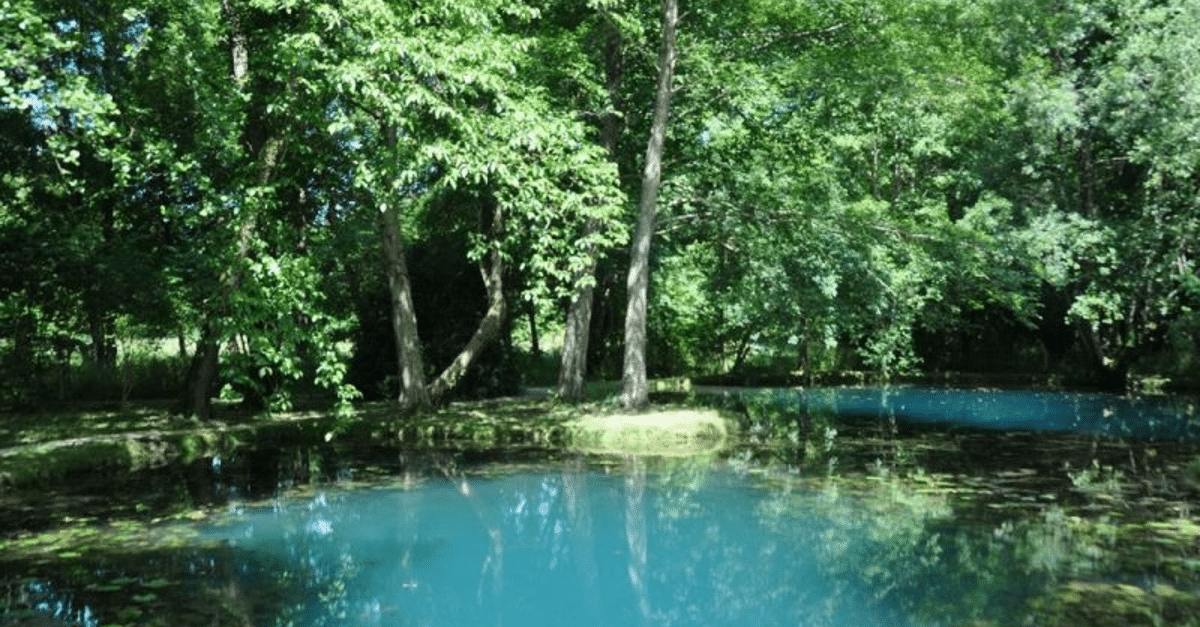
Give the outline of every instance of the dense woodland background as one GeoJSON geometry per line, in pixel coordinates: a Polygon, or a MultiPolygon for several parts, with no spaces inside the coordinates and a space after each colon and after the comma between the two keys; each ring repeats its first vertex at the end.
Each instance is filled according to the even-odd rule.
{"type": "Polygon", "coordinates": [[[55,402],[177,396],[181,411],[206,416],[215,393],[283,409],[296,394],[325,390],[328,398],[391,397],[410,407],[559,380],[563,397],[579,398],[583,377],[613,379],[623,374],[631,238],[641,215],[652,228],[644,356],[649,376],[865,371],[885,376],[947,371],[1036,374],[1118,389],[1133,375],[1200,380],[1200,3],[1193,0],[681,0],[431,0],[2,0],[0,18],[0,406],[27,407],[55,402]],[[653,183],[654,123],[662,106],[661,186],[653,183]]]}

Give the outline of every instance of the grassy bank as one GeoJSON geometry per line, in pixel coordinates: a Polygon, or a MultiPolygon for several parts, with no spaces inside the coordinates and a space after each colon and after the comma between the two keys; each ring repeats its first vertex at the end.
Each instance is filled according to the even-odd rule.
{"type": "MultiPolygon", "coordinates": [[[[136,472],[190,461],[241,448],[315,445],[335,441],[413,447],[492,449],[516,446],[558,448],[595,445],[598,423],[584,423],[582,418],[607,417],[607,425],[628,435],[616,404],[607,394],[606,384],[598,384],[592,396],[607,400],[581,405],[558,404],[545,393],[520,398],[456,403],[429,413],[404,416],[389,402],[363,404],[349,417],[337,417],[326,411],[249,414],[228,409],[219,413],[220,420],[200,421],[173,416],[164,404],[146,404],[117,410],[67,411],[5,414],[0,420],[0,491],[60,482],[82,474],[101,472],[136,472]]],[[[678,398],[683,382],[656,383],[656,388],[678,398]]],[[[653,453],[643,442],[636,452],[653,453]]],[[[705,431],[706,442],[714,434],[705,431]]],[[[620,445],[609,452],[622,452],[620,445]]]]}

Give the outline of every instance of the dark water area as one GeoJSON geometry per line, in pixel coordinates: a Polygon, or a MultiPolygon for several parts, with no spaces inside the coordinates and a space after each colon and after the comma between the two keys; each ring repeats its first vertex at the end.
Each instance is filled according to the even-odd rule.
{"type": "Polygon", "coordinates": [[[0,494],[0,626],[123,625],[356,626],[429,625],[757,625],[947,627],[1050,625],[1200,625],[1200,453],[1190,401],[1131,399],[1116,396],[847,388],[794,393],[763,389],[746,398],[745,435],[718,453],[692,458],[610,457],[539,448],[413,449],[359,442],[236,450],[155,472],[81,478],[47,490],[0,494]]]}

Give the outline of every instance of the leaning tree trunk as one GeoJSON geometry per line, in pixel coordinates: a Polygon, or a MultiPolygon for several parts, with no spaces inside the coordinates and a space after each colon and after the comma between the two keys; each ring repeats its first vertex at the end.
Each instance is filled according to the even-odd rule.
{"type": "Polygon", "coordinates": [[[480,262],[480,270],[487,293],[488,307],[475,332],[462,350],[429,387],[428,394],[433,402],[439,402],[457,383],[486,347],[500,335],[505,312],[505,301],[503,293],[503,261],[499,246],[503,225],[503,216],[502,209],[498,203],[493,206],[490,229],[492,248],[488,255],[488,263],[480,262]]]}
{"type": "MultiPolygon", "coordinates": [[[[598,262],[599,252],[593,244],[589,244],[586,250],[587,262],[580,275],[576,278],[577,290],[570,304],[564,334],[564,340],[556,395],[561,399],[578,402],[586,400],[587,358],[595,289],[594,280],[598,262]]],[[[606,87],[612,108],[617,107],[623,71],[623,61],[619,31],[610,25],[610,32],[606,43],[605,58],[606,87]]],[[[619,138],[622,118],[615,110],[604,117],[601,133],[610,159],[618,163],[619,138]]],[[[589,220],[582,237],[587,241],[601,228],[597,220],[589,220]]]]}
{"type": "Polygon", "coordinates": [[[403,411],[417,411],[426,409],[442,400],[468,370],[485,348],[500,335],[505,312],[505,303],[503,293],[503,264],[498,242],[501,234],[503,220],[502,209],[496,204],[491,219],[491,236],[495,243],[486,263],[481,260],[480,269],[487,293],[488,307],[475,332],[462,350],[431,384],[425,385],[423,360],[406,261],[400,238],[396,206],[388,206],[381,214],[381,230],[391,298],[391,315],[399,365],[400,389],[398,401],[403,411]]]}
{"type": "Polygon", "coordinates": [[[675,39],[678,20],[678,0],[663,0],[663,36],[658,65],[659,72],[655,104],[645,160],[639,206],[639,215],[631,248],[631,260],[627,283],[628,298],[625,325],[625,346],[623,370],[623,404],[628,409],[643,409],[648,403],[648,385],[646,369],[647,331],[647,311],[649,280],[650,250],[657,214],[657,198],[661,184],[662,162],[670,103],[673,92],[673,76],[676,59],[675,39]]]}

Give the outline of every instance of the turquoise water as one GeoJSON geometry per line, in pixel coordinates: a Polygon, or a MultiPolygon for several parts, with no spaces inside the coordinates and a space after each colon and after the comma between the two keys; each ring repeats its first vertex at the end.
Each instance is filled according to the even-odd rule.
{"type": "Polygon", "coordinates": [[[622,474],[581,471],[520,473],[490,478],[431,479],[419,486],[354,491],[326,490],[306,498],[281,500],[269,507],[244,509],[228,523],[205,529],[205,537],[221,541],[248,560],[279,565],[277,569],[245,568],[237,583],[244,588],[262,587],[283,569],[295,585],[294,596],[272,623],[304,625],[712,625],[823,625],[900,627],[920,624],[908,617],[924,604],[940,605],[952,565],[920,565],[920,582],[888,560],[916,560],[931,540],[920,526],[928,512],[877,511],[812,491],[760,487],[752,476],[725,469],[698,468],[684,473],[648,473],[635,467],[622,474]]]}
{"type": "Polygon", "coordinates": [[[844,418],[851,417],[873,418],[892,417],[905,422],[926,423],[1009,431],[1018,430],[1068,432],[1179,442],[1200,442],[1200,401],[1194,398],[1136,397],[1104,393],[1074,393],[1016,390],[974,390],[909,387],[883,388],[863,387],[859,388],[817,388],[805,390],[781,390],[762,392],[782,403],[793,404],[800,410],[833,412],[844,418]]]}
{"type": "Polygon", "coordinates": [[[1103,394],[843,388],[828,390],[757,390],[744,395],[746,436],[719,453],[692,459],[616,458],[545,449],[417,450],[365,443],[285,448],[246,448],[176,468],[7,497],[5,512],[33,531],[80,517],[101,535],[121,530],[107,522],[183,509],[202,519],[194,523],[165,519],[145,529],[145,537],[111,541],[85,537],[52,555],[8,558],[0,543],[0,625],[21,625],[28,611],[79,626],[135,625],[275,627],[448,625],[942,627],[1095,624],[1094,617],[1123,609],[1101,602],[1110,594],[1121,603],[1132,589],[1149,593],[1145,624],[1173,624],[1170,617],[1195,616],[1200,598],[1199,433],[1195,399],[1135,399],[1103,394]],[[764,439],[771,420],[797,430],[794,438],[764,439]]]}

